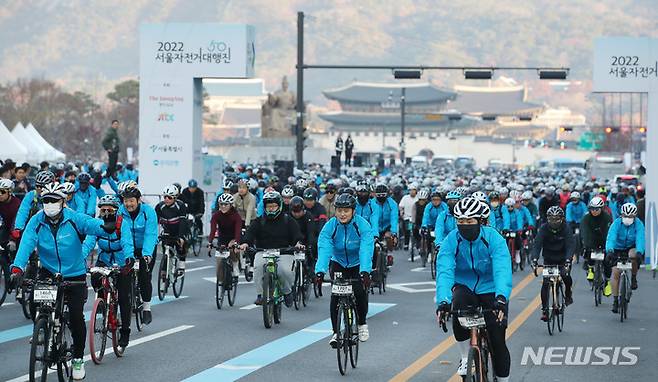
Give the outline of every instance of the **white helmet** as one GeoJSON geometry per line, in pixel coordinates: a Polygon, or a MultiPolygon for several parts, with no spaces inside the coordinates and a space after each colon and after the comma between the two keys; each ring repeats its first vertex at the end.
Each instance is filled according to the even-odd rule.
{"type": "Polygon", "coordinates": [[[166,196],[177,197],[179,193],[178,187],[177,187],[174,185],[170,185],[166,187],[165,187],[163,191],[163,196],[166,196]]]}
{"type": "Polygon", "coordinates": [[[425,188],[422,188],[418,193],[418,198],[421,199],[428,199],[429,197],[429,190],[425,188]]]}
{"type": "Polygon", "coordinates": [[[625,203],[621,208],[621,215],[626,216],[636,216],[637,214],[637,207],[635,204],[631,203],[625,203]]]}
{"type": "Polygon", "coordinates": [[[487,195],[484,192],[480,191],[476,191],[470,196],[478,200],[486,203],[488,199],[487,195]]]}
{"type": "Polygon", "coordinates": [[[482,214],[481,202],[476,199],[472,197],[467,197],[462,199],[456,204],[454,208],[453,213],[456,219],[465,218],[480,218],[482,214]]]}
{"type": "Polygon", "coordinates": [[[217,201],[219,205],[220,204],[228,204],[232,205],[234,202],[234,196],[229,193],[224,193],[219,196],[217,201]]]}
{"type": "Polygon", "coordinates": [[[509,197],[505,200],[504,204],[508,207],[510,207],[514,206],[515,202],[515,200],[513,198],[509,197]]]}
{"type": "Polygon", "coordinates": [[[40,196],[42,199],[47,198],[59,199],[59,200],[67,198],[63,186],[57,183],[50,183],[43,186],[40,196]]]}
{"type": "Polygon", "coordinates": [[[62,184],[64,191],[67,195],[73,194],[75,191],[75,186],[74,184],[69,182],[66,182],[62,184]]]}
{"type": "Polygon", "coordinates": [[[532,191],[528,191],[530,190],[523,192],[523,194],[521,196],[522,199],[525,200],[531,200],[533,198],[533,194],[532,191]]]}
{"type": "Polygon", "coordinates": [[[603,208],[605,203],[604,202],[602,198],[598,196],[596,196],[592,198],[589,203],[589,208],[603,208]]]}
{"type": "Polygon", "coordinates": [[[10,190],[14,188],[14,186],[13,182],[9,179],[4,178],[0,178],[0,189],[6,189],[10,190]]]}
{"type": "Polygon", "coordinates": [[[570,199],[579,199],[581,198],[581,194],[577,191],[574,191],[570,193],[570,199]]]}

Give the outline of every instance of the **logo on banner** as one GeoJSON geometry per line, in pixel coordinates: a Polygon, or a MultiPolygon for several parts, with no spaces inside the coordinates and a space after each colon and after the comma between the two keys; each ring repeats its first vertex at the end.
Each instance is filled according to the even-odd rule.
{"type": "Polygon", "coordinates": [[[154,160],[153,161],[153,165],[157,167],[159,166],[162,167],[178,167],[180,163],[180,161],[176,160],[160,160],[156,159],[154,160]]]}
{"type": "Polygon", "coordinates": [[[166,113],[162,113],[158,115],[157,121],[162,122],[174,122],[174,114],[166,113]]]}

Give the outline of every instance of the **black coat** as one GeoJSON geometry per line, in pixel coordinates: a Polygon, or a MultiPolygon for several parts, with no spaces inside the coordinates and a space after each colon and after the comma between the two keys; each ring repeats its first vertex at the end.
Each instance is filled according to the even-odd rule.
{"type": "Polygon", "coordinates": [[[542,224],[537,233],[532,251],[532,259],[538,259],[541,253],[544,260],[544,264],[563,264],[567,259],[571,259],[575,249],[575,242],[572,231],[564,222],[559,230],[555,232],[546,224],[542,224]]]}

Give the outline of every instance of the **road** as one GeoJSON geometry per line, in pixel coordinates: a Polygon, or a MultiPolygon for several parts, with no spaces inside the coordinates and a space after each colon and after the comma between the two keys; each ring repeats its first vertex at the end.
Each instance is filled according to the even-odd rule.
{"type": "MultiPolygon", "coordinates": [[[[451,333],[442,333],[434,319],[434,284],[427,269],[418,268],[420,264],[408,262],[406,253],[396,252],[396,262],[390,273],[388,290],[384,295],[370,295],[370,341],[361,345],[358,368],[349,370],[347,377],[341,377],[338,372],[335,352],[328,345],[330,330],[328,322],[329,298],[312,298],[309,305],[299,311],[284,308],[283,322],[268,330],[263,327],[261,311],[252,305],[255,295],[254,285],[241,279],[235,306],[216,309],[214,299],[214,260],[204,256],[194,258],[189,262],[182,298],[176,299],[170,296],[153,307],[153,322],[140,334],[133,328],[131,344],[119,360],[109,350],[101,366],[86,362],[87,381],[115,380],[204,381],[274,381],[293,380],[316,381],[362,380],[379,381],[453,381],[459,358],[451,333]]],[[[584,273],[578,268],[573,270],[575,303],[566,310],[565,331],[549,337],[545,324],[539,321],[539,280],[526,271],[514,273],[514,290],[510,305],[510,325],[507,331],[511,359],[511,381],[558,381],[603,380],[622,377],[626,380],[655,381],[653,365],[658,348],[654,330],[658,320],[657,280],[651,278],[651,272],[642,271],[639,276],[640,289],[634,294],[630,305],[628,322],[620,323],[619,316],[610,312],[610,299],[604,299],[603,306],[595,307],[584,273]],[[526,346],[532,347],[533,354],[549,347],[636,347],[628,351],[638,356],[635,365],[572,366],[533,364],[532,359],[522,366],[522,357],[526,346]]],[[[30,322],[24,319],[12,296],[0,309],[0,380],[25,380],[28,369],[30,322]]],[[[559,361],[566,349],[553,349],[555,357],[547,360],[559,361]]],[[[91,297],[86,306],[86,311],[91,310],[91,297]]]]}

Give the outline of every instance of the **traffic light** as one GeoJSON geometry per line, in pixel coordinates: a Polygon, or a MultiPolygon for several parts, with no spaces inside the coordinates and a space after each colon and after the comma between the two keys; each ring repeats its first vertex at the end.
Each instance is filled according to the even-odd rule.
{"type": "Polygon", "coordinates": [[[605,133],[608,134],[610,134],[619,132],[619,128],[615,127],[606,127],[605,129],[605,133]]]}
{"type": "Polygon", "coordinates": [[[639,131],[642,134],[646,134],[647,130],[647,128],[645,127],[641,127],[640,126],[639,131]]]}

